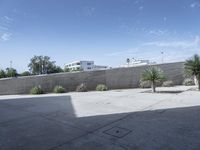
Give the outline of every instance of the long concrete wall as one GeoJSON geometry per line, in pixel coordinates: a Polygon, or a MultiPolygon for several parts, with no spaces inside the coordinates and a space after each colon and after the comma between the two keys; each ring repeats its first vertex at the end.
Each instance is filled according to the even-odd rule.
{"type": "MultiPolygon", "coordinates": [[[[40,85],[45,92],[52,92],[53,88],[57,85],[61,85],[69,91],[74,91],[78,85],[85,82],[89,90],[94,90],[97,84],[101,84],[102,83],[107,85],[111,89],[130,88],[134,88],[138,87],[139,82],[141,74],[147,66],[139,66],[141,67],[122,68],[118,68],[109,70],[95,71],[87,72],[65,73],[54,74],[46,75],[34,76],[3,79],[0,80],[0,95],[13,94],[25,94],[29,93],[29,92],[32,87],[40,85]]],[[[168,80],[172,80],[176,85],[181,84],[183,80],[184,66],[184,62],[179,62],[177,63],[170,63],[166,64],[154,65],[161,68],[164,72],[168,80]]]]}

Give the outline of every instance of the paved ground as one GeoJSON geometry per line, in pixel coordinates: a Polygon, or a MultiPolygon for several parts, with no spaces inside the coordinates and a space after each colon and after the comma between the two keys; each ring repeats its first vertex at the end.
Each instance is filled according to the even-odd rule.
{"type": "Polygon", "coordinates": [[[148,93],[148,90],[141,89],[119,90],[104,92],[69,93],[58,95],[52,94],[48,95],[36,96],[25,95],[21,96],[0,96],[0,149],[3,150],[200,150],[200,91],[190,90],[195,87],[175,87],[173,88],[158,88],[162,93],[158,94],[148,93]],[[176,91],[172,95],[169,91],[176,91]]]}

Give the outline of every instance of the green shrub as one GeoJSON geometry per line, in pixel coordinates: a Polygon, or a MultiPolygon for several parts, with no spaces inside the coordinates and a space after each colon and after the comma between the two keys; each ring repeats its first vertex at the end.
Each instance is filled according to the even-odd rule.
{"type": "MultiPolygon", "coordinates": [[[[197,81],[198,89],[200,92],[200,55],[196,54],[193,56],[193,57],[187,60],[186,59],[185,67],[185,71],[187,75],[194,78],[195,77],[197,81]]],[[[193,84],[191,81],[189,84],[193,84]]],[[[194,83],[195,85],[195,82],[194,83]]]]}
{"type": "Polygon", "coordinates": [[[30,91],[30,93],[35,95],[38,94],[43,94],[44,93],[41,87],[42,86],[37,86],[33,87],[30,91]]]}
{"type": "Polygon", "coordinates": [[[22,73],[21,72],[20,76],[30,76],[32,74],[28,71],[26,71],[22,73]]]}
{"type": "Polygon", "coordinates": [[[162,86],[165,87],[170,87],[174,86],[174,85],[173,81],[170,80],[168,81],[163,82],[162,86]]]}
{"type": "Polygon", "coordinates": [[[184,78],[183,85],[187,86],[191,86],[195,85],[194,79],[188,78],[186,78],[185,80],[184,78]]]}
{"type": "Polygon", "coordinates": [[[151,82],[149,81],[143,81],[141,80],[139,84],[139,87],[142,88],[151,88],[151,82]]]}
{"type": "Polygon", "coordinates": [[[0,70],[0,78],[6,78],[6,74],[4,70],[0,70]]]}
{"type": "Polygon", "coordinates": [[[156,87],[158,86],[157,84],[162,82],[165,78],[165,76],[163,70],[160,69],[160,68],[152,66],[149,67],[143,71],[141,78],[142,81],[150,81],[151,83],[152,91],[155,92],[156,92],[156,87]]]}
{"type": "Polygon", "coordinates": [[[107,91],[108,89],[108,87],[107,86],[103,84],[99,84],[98,86],[97,84],[96,91],[107,91]]]}
{"type": "Polygon", "coordinates": [[[87,92],[87,87],[85,83],[81,83],[83,84],[78,85],[76,89],[77,92],[87,92]]]}
{"type": "MultiPolygon", "coordinates": [[[[152,84],[151,81],[144,81],[140,80],[139,85],[140,88],[151,88],[152,84]]],[[[155,83],[157,87],[158,87],[162,86],[163,82],[161,81],[156,81],[156,83],[155,83]]]]}
{"type": "Polygon", "coordinates": [[[163,85],[163,81],[156,81],[156,85],[157,87],[161,87],[163,85]]]}
{"type": "Polygon", "coordinates": [[[66,91],[64,87],[60,86],[55,86],[53,92],[56,93],[65,93],[66,91]]]}
{"type": "Polygon", "coordinates": [[[6,76],[9,77],[17,77],[18,74],[16,69],[12,68],[6,68],[6,76]]]}

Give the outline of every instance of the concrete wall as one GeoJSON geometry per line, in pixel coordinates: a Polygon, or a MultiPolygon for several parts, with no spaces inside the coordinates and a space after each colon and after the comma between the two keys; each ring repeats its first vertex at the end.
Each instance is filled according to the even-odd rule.
{"type": "MultiPolygon", "coordinates": [[[[109,70],[95,71],[87,72],[67,73],[63,73],[47,75],[34,76],[5,79],[1,79],[0,82],[0,95],[9,94],[24,94],[29,93],[29,92],[32,87],[40,85],[44,90],[46,92],[52,92],[53,88],[57,85],[61,85],[67,89],[69,91],[74,91],[76,88],[76,86],[84,82],[87,86],[89,90],[94,90],[96,86],[96,85],[101,83],[106,84],[109,88],[113,89],[128,88],[134,88],[138,87],[138,85],[140,78],[141,74],[143,71],[147,66],[142,66],[140,67],[122,68],[118,68],[109,70]]],[[[177,63],[171,63],[158,65],[154,65],[159,67],[164,71],[166,76],[168,80],[173,80],[176,85],[181,84],[183,80],[184,67],[184,63],[183,62],[179,62],[177,63]]]]}

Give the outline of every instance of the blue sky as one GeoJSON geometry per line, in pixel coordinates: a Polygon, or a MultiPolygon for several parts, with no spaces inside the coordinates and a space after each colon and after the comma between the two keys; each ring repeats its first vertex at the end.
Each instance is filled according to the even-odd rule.
{"type": "Polygon", "coordinates": [[[152,61],[162,62],[161,50],[164,52],[164,61],[167,62],[181,61],[189,57],[195,53],[200,53],[200,0],[0,0],[0,48],[1,52],[0,59],[0,67],[4,69],[9,66],[9,62],[13,60],[13,66],[20,72],[28,69],[27,65],[30,59],[34,55],[49,55],[56,63],[62,67],[65,63],[76,60],[94,60],[96,64],[113,66],[118,66],[124,63],[127,58],[148,59],[152,61]]]}

